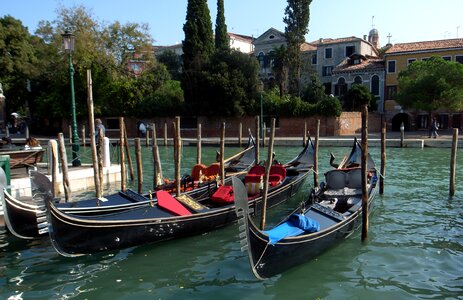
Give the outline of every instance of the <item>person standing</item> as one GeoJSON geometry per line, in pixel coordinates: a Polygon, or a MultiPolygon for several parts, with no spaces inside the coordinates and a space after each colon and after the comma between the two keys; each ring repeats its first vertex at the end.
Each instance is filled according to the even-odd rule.
{"type": "Polygon", "coordinates": [[[99,139],[100,128],[102,130],[103,138],[105,135],[105,128],[103,124],[102,123],[101,119],[97,118],[96,120],[95,118],[95,140],[98,145],[99,139]]]}
{"type": "Polygon", "coordinates": [[[139,122],[138,129],[139,133],[139,137],[144,137],[146,136],[146,132],[147,130],[146,126],[143,122],[139,122]]]}
{"type": "Polygon", "coordinates": [[[438,134],[437,132],[439,127],[439,125],[435,116],[432,121],[431,128],[431,132],[429,138],[433,137],[436,138],[437,138],[438,134]]]}

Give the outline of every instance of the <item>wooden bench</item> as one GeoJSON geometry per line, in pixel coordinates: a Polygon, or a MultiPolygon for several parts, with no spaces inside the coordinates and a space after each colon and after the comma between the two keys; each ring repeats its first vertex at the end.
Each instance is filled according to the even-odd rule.
{"type": "Polygon", "coordinates": [[[20,168],[24,167],[28,170],[29,167],[35,167],[37,163],[42,161],[43,155],[45,151],[44,149],[30,149],[26,150],[16,150],[0,151],[0,155],[10,155],[10,169],[20,168]]]}

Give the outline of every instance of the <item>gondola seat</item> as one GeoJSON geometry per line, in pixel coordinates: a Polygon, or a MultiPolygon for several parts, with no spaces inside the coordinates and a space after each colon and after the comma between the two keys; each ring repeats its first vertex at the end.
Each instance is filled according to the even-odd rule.
{"type": "Polygon", "coordinates": [[[191,215],[192,213],[176,199],[166,191],[162,190],[158,190],[160,191],[156,191],[156,197],[158,201],[158,206],[163,209],[164,209],[175,215],[183,216],[187,215],[191,215]]]}
{"type": "Polygon", "coordinates": [[[199,181],[201,174],[204,175],[205,175],[207,167],[203,164],[196,164],[192,169],[191,176],[194,182],[195,181],[199,181]]]}
{"type": "Polygon", "coordinates": [[[275,186],[277,185],[285,179],[286,175],[286,170],[282,165],[278,164],[276,165],[271,166],[269,176],[269,183],[271,186],[275,186]]]}
{"type": "Polygon", "coordinates": [[[232,203],[234,202],[234,198],[233,187],[231,186],[220,186],[214,193],[211,197],[211,199],[214,203],[225,204],[232,203]]]}
{"type": "Polygon", "coordinates": [[[205,176],[210,180],[211,180],[216,176],[218,176],[221,172],[220,167],[220,163],[212,163],[211,165],[206,168],[205,172],[205,176]]]}
{"type": "Polygon", "coordinates": [[[263,166],[258,165],[254,166],[253,166],[245,177],[245,184],[249,196],[253,196],[259,193],[260,187],[261,189],[262,179],[264,175],[265,169],[263,166]]]}

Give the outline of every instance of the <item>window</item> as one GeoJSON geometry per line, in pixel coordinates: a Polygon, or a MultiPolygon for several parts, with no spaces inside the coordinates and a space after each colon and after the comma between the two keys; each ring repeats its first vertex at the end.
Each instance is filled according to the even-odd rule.
{"type": "Polygon", "coordinates": [[[388,73],[395,73],[396,71],[396,61],[394,60],[392,61],[388,61],[388,73]]]}
{"type": "Polygon", "coordinates": [[[388,86],[386,87],[387,89],[387,99],[392,100],[394,99],[397,93],[397,86],[388,86]]]}
{"type": "Polygon", "coordinates": [[[354,84],[361,84],[362,82],[362,78],[360,76],[356,76],[354,79],[354,84]]]}
{"type": "Polygon", "coordinates": [[[428,127],[428,115],[418,115],[418,119],[419,129],[427,129],[428,127]]]}
{"type": "Polygon", "coordinates": [[[412,58],[407,60],[407,65],[409,65],[417,60],[414,58],[412,58]]]}
{"type": "Polygon", "coordinates": [[[422,58],[421,61],[425,61],[429,60],[429,57],[424,57],[426,58],[422,58]]]}
{"type": "Polygon", "coordinates": [[[332,58],[332,48],[325,48],[325,59],[328,59],[332,58]]]}
{"type": "Polygon", "coordinates": [[[347,89],[347,85],[344,78],[340,77],[342,78],[339,78],[337,84],[335,86],[335,90],[334,92],[335,96],[342,96],[346,93],[347,89]]]}
{"type": "Polygon", "coordinates": [[[312,57],[312,65],[316,65],[317,63],[317,54],[313,54],[312,57]]]}
{"type": "Polygon", "coordinates": [[[379,76],[375,75],[374,75],[371,80],[371,93],[372,91],[373,95],[378,96],[379,94],[379,86],[380,88],[379,81],[379,76]]]}
{"type": "Polygon", "coordinates": [[[451,61],[451,56],[443,56],[442,58],[447,61],[451,61]]]}
{"type": "Polygon", "coordinates": [[[345,53],[346,57],[350,57],[351,55],[355,53],[355,46],[346,46],[345,53]]]}
{"type": "Polygon", "coordinates": [[[331,66],[324,66],[322,70],[322,76],[331,76],[333,67],[331,66]]]}
{"type": "Polygon", "coordinates": [[[463,55],[456,55],[455,57],[455,61],[463,64],[463,55]]]}

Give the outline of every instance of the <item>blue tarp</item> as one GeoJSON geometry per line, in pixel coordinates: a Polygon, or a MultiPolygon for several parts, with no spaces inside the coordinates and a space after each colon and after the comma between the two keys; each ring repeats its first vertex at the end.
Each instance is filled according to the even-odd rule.
{"type": "Polygon", "coordinates": [[[287,221],[283,223],[268,231],[264,231],[269,237],[270,244],[273,245],[285,237],[296,236],[307,232],[308,233],[315,232],[320,230],[320,225],[317,221],[300,214],[294,214],[289,217],[287,221]]]}

